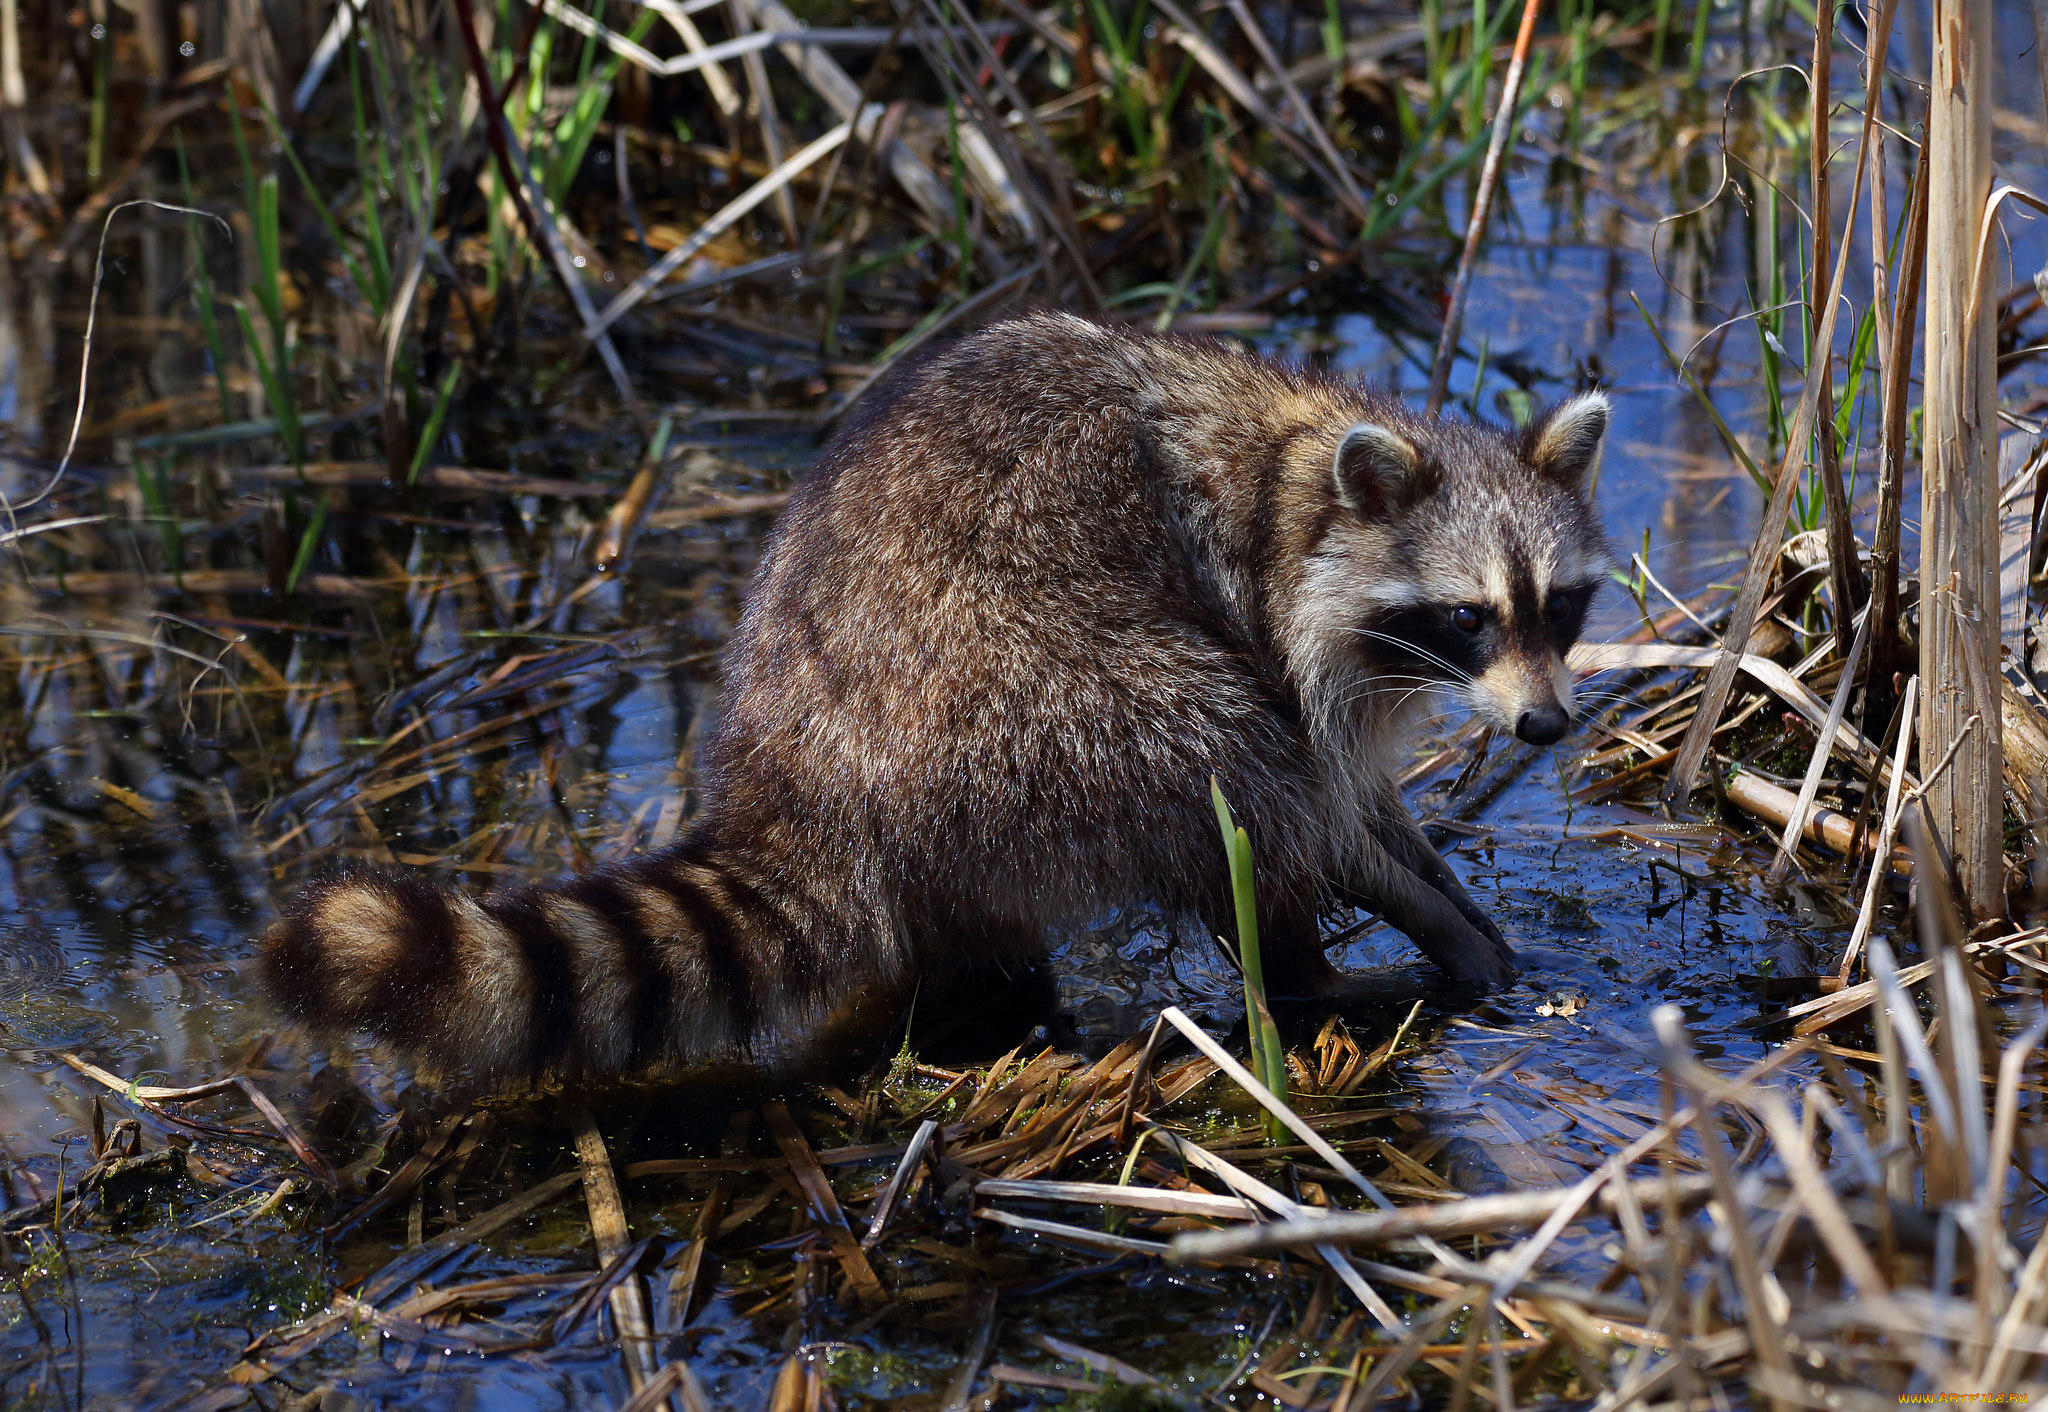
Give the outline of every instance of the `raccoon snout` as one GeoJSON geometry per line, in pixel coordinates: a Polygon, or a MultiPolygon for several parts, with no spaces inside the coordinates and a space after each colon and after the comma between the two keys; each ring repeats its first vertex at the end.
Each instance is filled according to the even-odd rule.
{"type": "Polygon", "coordinates": [[[1521,741],[1540,746],[1555,744],[1566,735],[1570,722],[1569,713],[1559,704],[1554,702],[1522,711],[1517,719],[1515,734],[1521,741]]]}

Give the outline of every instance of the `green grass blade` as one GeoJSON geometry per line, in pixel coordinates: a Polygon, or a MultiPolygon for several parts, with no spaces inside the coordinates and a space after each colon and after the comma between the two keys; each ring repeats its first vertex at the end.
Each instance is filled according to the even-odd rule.
{"type": "Polygon", "coordinates": [[[145,513],[156,525],[167,568],[182,591],[182,557],[180,529],[169,478],[167,457],[137,462],[135,469],[137,485],[143,498],[145,513]]]}
{"type": "MultiPolygon", "coordinates": [[[[265,106],[262,110],[270,134],[292,166],[302,191],[343,263],[344,268],[353,284],[369,298],[374,287],[366,281],[332,212],[320,195],[308,172],[271,111],[265,106]]],[[[235,130],[247,185],[253,190],[255,183],[246,148],[237,126],[235,130]]],[[[384,303],[380,297],[376,302],[380,314],[384,303]]]]}
{"type": "Polygon", "coordinates": [[[308,567],[317,548],[330,506],[331,491],[324,488],[302,533],[286,582],[286,594],[294,592],[301,577],[308,567]]]}
{"type": "MultiPolygon", "coordinates": [[[[437,392],[436,399],[423,429],[416,443],[407,476],[407,486],[414,484],[420,472],[431,458],[433,448],[437,442],[459,378],[463,368],[459,358],[452,365],[437,392]]],[[[663,421],[664,434],[668,423],[663,421]]]]}
{"type": "MultiPolygon", "coordinates": [[[[390,299],[391,283],[390,262],[374,191],[368,177],[371,167],[370,149],[371,143],[363,96],[360,69],[355,46],[348,44],[356,165],[362,188],[362,212],[365,252],[370,273],[370,284],[357,283],[381,318],[390,299]]],[[[338,240],[339,232],[330,229],[330,236],[338,240]]]]}
{"type": "MultiPolygon", "coordinates": [[[[188,250],[194,263],[194,295],[199,314],[203,338],[212,362],[223,424],[233,421],[229,397],[224,351],[220,339],[213,286],[196,219],[188,214],[185,218],[188,250]]],[[[184,205],[196,208],[182,136],[181,132],[174,135],[184,205]]]]}
{"type": "Polygon", "coordinates": [[[281,383],[279,372],[265,354],[245,304],[236,303],[234,307],[243,340],[251,355],[272,416],[276,419],[288,457],[297,466],[302,466],[303,460],[300,437],[300,426],[295,404],[281,383]]]}
{"type": "Polygon", "coordinates": [[[954,208],[954,237],[959,265],[959,289],[963,296],[970,292],[974,250],[969,228],[968,207],[964,176],[964,165],[960,144],[957,106],[950,94],[947,100],[948,136],[951,177],[951,191],[954,208]]]}
{"type": "MultiPolygon", "coordinates": [[[[1248,834],[1235,821],[1215,776],[1211,780],[1212,803],[1222,834],[1229,864],[1238,936],[1239,963],[1245,986],[1252,1067],[1255,1077],[1285,1102],[1286,1076],[1284,1048],[1267,1003],[1256,915],[1252,853],[1248,834]]],[[[1264,1123],[1270,1142],[1284,1141],[1285,1128],[1268,1114],[1264,1123]]]]}
{"type": "Polygon", "coordinates": [[[272,329],[274,339],[281,348],[284,338],[285,317],[282,296],[282,269],[278,183],[274,174],[267,174],[258,181],[252,213],[257,249],[259,278],[254,292],[272,329]]]}

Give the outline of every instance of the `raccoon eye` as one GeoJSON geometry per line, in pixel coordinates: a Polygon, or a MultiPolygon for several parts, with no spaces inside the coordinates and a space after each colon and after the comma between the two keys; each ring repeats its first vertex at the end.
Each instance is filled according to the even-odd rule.
{"type": "Polygon", "coordinates": [[[1563,592],[1554,591],[1547,597],[1546,612],[1550,624],[1561,625],[1570,617],[1571,605],[1567,596],[1563,592]]]}
{"type": "Polygon", "coordinates": [[[1452,621],[1460,631],[1470,634],[1475,634],[1481,630],[1485,617],[1479,608],[1471,605],[1460,605],[1452,611],[1452,621]]]}

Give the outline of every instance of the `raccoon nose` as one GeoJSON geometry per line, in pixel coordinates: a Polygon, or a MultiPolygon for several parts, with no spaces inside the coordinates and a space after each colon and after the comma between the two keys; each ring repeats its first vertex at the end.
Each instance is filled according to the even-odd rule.
{"type": "Polygon", "coordinates": [[[1515,734],[1522,740],[1533,745],[1549,745],[1561,740],[1566,735],[1569,724],[1569,716],[1562,706],[1555,702],[1523,711],[1518,718],[1515,734]]]}

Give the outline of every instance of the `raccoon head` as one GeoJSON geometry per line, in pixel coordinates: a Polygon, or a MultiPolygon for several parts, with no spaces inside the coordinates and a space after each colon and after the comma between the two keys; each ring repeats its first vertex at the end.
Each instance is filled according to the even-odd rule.
{"type": "Polygon", "coordinates": [[[1479,718],[1534,745],[1552,744],[1565,736],[1572,720],[1572,684],[1564,657],[1580,634],[1591,599],[1611,560],[1588,496],[1610,413],[1606,397],[1590,392],[1555,405],[1519,432],[1396,417],[1360,422],[1342,433],[1331,468],[1341,527],[1328,541],[1336,555],[1321,577],[1340,573],[1349,583],[1337,597],[1350,615],[1349,638],[1376,674],[1444,685],[1463,697],[1479,718]]]}

